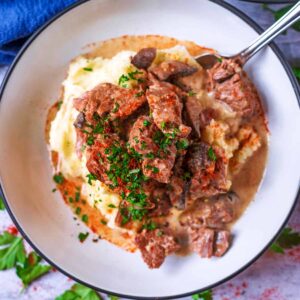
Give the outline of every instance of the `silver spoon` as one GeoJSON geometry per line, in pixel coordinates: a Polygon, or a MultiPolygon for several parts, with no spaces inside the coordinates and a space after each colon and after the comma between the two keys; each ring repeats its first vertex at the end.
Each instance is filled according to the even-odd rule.
{"type": "Polygon", "coordinates": [[[257,38],[253,42],[250,46],[235,55],[229,56],[224,56],[216,54],[208,53],[200,55],[195,57],[196,61],[205,69],[209,69],[223,58],[226,59],[232,59],[238,62],[242,66],[255,54],[266,45],[271,41],[278,35],[285,30],[299,19],[300,19],[300,0],[298,3],[292,7],[289,11],[270,27],[257,38]]]}

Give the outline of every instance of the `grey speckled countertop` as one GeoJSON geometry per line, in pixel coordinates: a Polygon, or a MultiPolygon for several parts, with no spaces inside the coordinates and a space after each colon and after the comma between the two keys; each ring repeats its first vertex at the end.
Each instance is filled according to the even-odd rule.
{"type": "MultiPolygon", "coordinates": [[[[284,255],[267,252],[245,271],[233,279],[222,285],[214,289],[214,300],[300,300],[300,246],[287,251],[284,255]]],[[[25,292],[20,293],[22,288],[20,280],[16,277],[14,269],[0,272],[0,300],[50,300],[54,298],[72,285],[73,281],[58,272],[52,271],[41,279],[34,282],[25,292]]],[[[275,40],[291,64],[295,66],[300,66],[300,33],[293,30],[289,30],[286,35],[281,35],[275,40]]],[[[262,9],[261,4],[249,3],[236,0],[228,0],[228,2],[239,8],[252,18],[264,28],[267,28],[273,21],[272,15],[267,11],[262,9]]],[[[300,204],[298,200],[298,204],[290,220],[289,226],[300,232],[300,204]]],[[[6,212],[0,212],[0,233],[13,224],[6,212]]],[[[0,83],[7,71],[7,67],[0,66],[0,83]]],[[[281,7],[277,5],[272,7],[281,7]]]]}

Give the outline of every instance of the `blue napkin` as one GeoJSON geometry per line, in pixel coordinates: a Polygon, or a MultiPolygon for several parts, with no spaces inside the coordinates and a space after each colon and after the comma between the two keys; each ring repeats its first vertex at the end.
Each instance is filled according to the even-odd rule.
{"type": "Polygon", "coordinates": [[[44,23],[56,14],[68,6],[77,1],[75,0],[0,0],[0,64],[10,64],[18,52],[20,48],[26,40],[26,38],[36,30],[44,23]]]}

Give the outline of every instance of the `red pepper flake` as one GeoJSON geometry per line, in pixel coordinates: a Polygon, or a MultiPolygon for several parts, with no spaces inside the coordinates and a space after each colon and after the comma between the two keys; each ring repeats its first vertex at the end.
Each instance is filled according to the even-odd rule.
{"type": "Polygon", "coordinates": [[[7,232],[13,235],[17,235],[18,234],[18,230],[14,225],[10,225],[6,230],[7,232]]]}

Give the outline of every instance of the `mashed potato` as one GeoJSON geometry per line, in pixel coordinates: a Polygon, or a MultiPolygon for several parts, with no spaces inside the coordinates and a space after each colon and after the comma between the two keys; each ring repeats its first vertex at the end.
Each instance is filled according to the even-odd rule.
{"type": "MultiPolygon", "coordinates": [[[[90,90],[100,83],[107,83],[118,84],[120,76],[133,71],[133,67],[130,62],[131,58],[135,53],[131,51],[122,51],[110,59],[106,59],[99,57],[88,59],[82,56],[79,57],[70,63],[67,77],[63,83],[63,87],[62,104],[55,118],[51,123],[50,136],[50,149],[59,153],[59,159],[57,169],[67,178],[82,177],[85,182],[82,186],[81,192],[86,198],[89,204],[98,209],[105,218],[109,227],[115,228],[115,218],[118,210],[113,207],[118,207],[120,202],[120,198],[117,194],[112,192],[103,184],[99,181],[93,181],[89,185],[87,177],[89,173],[86,167],[86,162],[85,153],[83,153],[81,161],[76,154],[76,133],[73,124],[78,114],[73,105],[73,99],[78,97],[86,91],[90,90]]],[[[197,64],[194,59],[190,56],[185,47],[181,46],[176,47],[164,50],[158,50],[155,64],[167,59],[174,59],[184,61],[193,64],[197,64]]],[[[128,87],[131,87],[130,81],[128,87]]]]}

